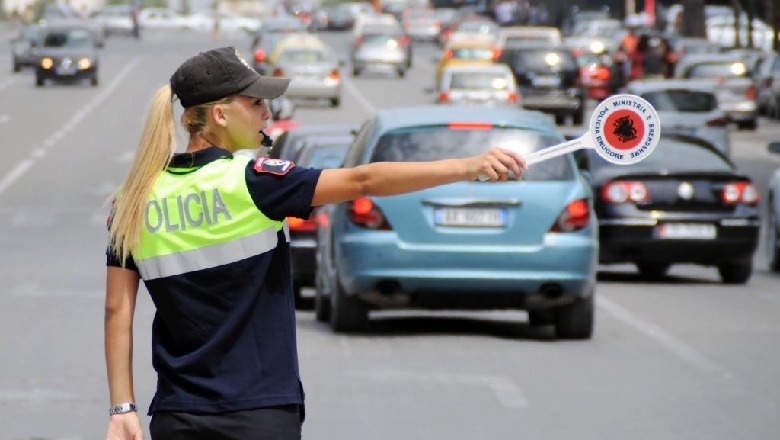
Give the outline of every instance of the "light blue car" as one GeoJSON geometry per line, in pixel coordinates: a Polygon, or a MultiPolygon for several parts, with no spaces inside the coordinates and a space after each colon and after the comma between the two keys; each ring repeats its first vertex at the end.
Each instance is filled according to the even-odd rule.
{"type": "MultiPolygon", "coordinates": [[[[398,196],[363,198],[350,202],[325,206],[318,211],[318,236],[315,308],[317,320],[329,321],[335,332],[359,331],[367,325],[369,310],[393,308],[466,309],[528,309],[531,325],[554,325],[558,338],[588,339],[593,331],[593,307],[598,249],[598,226],[593,211],[591,188],[587,179],[577,169],[573,156],[567,155],[533,165],[525,172],[521,181],[498,182],[461,182],[398,196]]],[[[376,161],[422,161],[470,156],[498,145],[524,154],[564,140],[548,115],[511,108],[431,106],[380,111],[363,124],[346,156],[346,168],[376,161]]]]}

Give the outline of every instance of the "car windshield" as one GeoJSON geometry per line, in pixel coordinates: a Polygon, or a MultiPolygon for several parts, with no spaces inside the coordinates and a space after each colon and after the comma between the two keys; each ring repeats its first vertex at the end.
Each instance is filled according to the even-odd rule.
{"type": "Polygon", "coordinates": [[[717,108],[717,101],[714,94],[705,92],[685,90],[665,90],[646,93],[640,96],[649,102],[657,111],[684,112],[711,112],[717,108]]]}
{"type": "Polygon", "coordinates": [[[564,51],[538,50],[522,50],[517,52],[515,63],[516,66],[521,66],[525,69],[532,71],[565,70],[578,69],[574,56],[564,51]]]}
{"type": "MultiPolygon", "coordinates": [[[[512,150],[524,155],[541,148],[559,143],[562,139],[557,135],[516,128],[504,128],[489,126],[482,127],[478,124],[465,123],[457,124],[405,128],[388,132],[380,137],[370,159],[371,162],[394,161],[410,162],[415,161],[427,161],[454,158],[463,158],[486,151],[489,147],[501,147],[512,150]]],[[[571,180],[574,175],[573,167],[567,157],[563,156],[550,159],[536,164],[523,173],[523,180],[534,181],[571,180]]]]}
{"type": "Polygon", "coordinates": [[[452,74],[450,84],[450,89],[472,89],[483,90],[487,89],[492,90],[507,90],[510,84],[508,74],[500,72],[457,72],[452,74]]]}
{"type": "Polygon", "coordinates": [[[92,35],[88,30],[74,29],[75,30],[47,32],[43,37],[43,47],[59,48],[66,47],[81,47],[93,45],[92,35]]]}
{"type": "Polygon", "coordinates": [[[748,70],[744,62],[707,62],[693,65],[687,72],[687,78],[706,78],[729,77],[733,78],[746,76],[748,70]]]}
{"type": "Polygon", "coordinates": [[[294,63],[307,64],[322,63],[330,61],[331,58],[327,52],[317,49],[296,49],[291,48],[283,51],[279,56],[279,62],[288,63],[294,63]]]}
{"type": "Polygon", "coordinates": [[[524,34],[522,35],[513,35],[505,37],[505,46],[511,47],[516,46],[521,46],[527,43],[547,43],[554,44],[557,40],[549,35],[539,34],[524,34]]]}
{"type": "Polygon", "coordinates": [[[362,38],[363,44],[372,45],[383,45],[389,48],[394,48],[398,47],[398,39],[392,35],[382,34],[365,34],[362,38]]]}
{"type": "Polygon", "coordinates": [[[483,33],[492,33],[497,30],[497,26],[489,22],[483,21],[465,21],[460,24],[457,28],[458,31],[469,31],[483,33]]]}
{"type": "Polygon", "coordinates": [[[594,150],[590,150],[589,155],[590,167],[595,176],[599,174],[629,173],[656,173],[660,171],[671,172],[709,172],[732,171],[732,165],[725,159],[709,148],[686,140],[682,138],[666,138],[662,137],[655,149],[651,154],[641,161],[630,165],[615,165],[600,157],[594,150]]]}
{"type": "Polygon", "coordinates": [[[307,148],[302,155],[300,162],[308,167],[320,169],[337,168],[341,167],[344,161],[349,145],[347,142],[342,144],[332,144],[315,145],[317,147],[307,148]]]}
{"type": "Polygon", "coordinates": [[[455,48],[451,49],[451,58],[458,59],[486,60],[492,60],[494,55],[493,51],[488,48],[472,48],[462,47],[460,48],[455,48]]]}

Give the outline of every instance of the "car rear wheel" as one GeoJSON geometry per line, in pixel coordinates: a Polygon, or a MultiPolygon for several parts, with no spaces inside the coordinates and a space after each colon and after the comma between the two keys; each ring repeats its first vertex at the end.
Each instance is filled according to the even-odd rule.
{"type": "Polygon", "coordinates": [[[583,104],[583,108],[572,113],[572,124],[575,125],[581,125],[583,124],[585,115],[584,116],[585,109],[584,111],[584,106],[583,104]]]}
{"type": "Polygon", "coordinates": [[[404,78],[406,73],[405,69],[404,68],[400,68],[399,70],[398,68],[397,74],[399,78],[404,78]]]}
{"type": "Polygon", "coordinates": [[[738,121],[738,128],[741,130],[756,130],[757,128],[757,119],[750,119],[752,120],[742,121],[738,121]]]}
{"type": "Polygon", "coordinates": [[[36,74],[35,81],[35,83],[36,87],[40,87],[44,86],[44,82],[45,82],[44,78],[40,75],[36,74]]]}
{"type": "Polygon", "coordinates": [[[767,226],[767,254],[770,270],[776,272],[780,272],[780,245],[778,242],[778,230],[780,219],[778,219],[773,209],[772,200],[768,200],[767,207],[768,205],[768,213],[767,217],[768,221],[767,226]]]}
{"type": "Polygon", "coordinates": [[[555,116],[555,124],[561,126],[565,124],[565,119],[566,119],[565,115],[560,113],[556,113],[555,116]]]}
{"type": "Polygon", "coordinates": [[[330,98],[330,103],[331,107],[339,107],[340,105],[340,97],[330,98]]]}
{"type": "Polygon", "coordinates": [[[330,323],[332,329],[336,332],[342,332],[344,333],[362,331],[368,325],[368,307],[364,302],[355,296],[348,296],[337,278],[334,283],[334,290],[330,298],[331,306],[330,323]]]}
{"type": "Polygon", "coordinates": [[[528,312],[529,324],[534,327],[550,325],[555,323],[555,314],[553,310],[533,310],[528,312]]]}
{"type": "Polygon", "coordinates": [[[14,59],[13,66],[13,72],[15,72],[16,73],[21,71],[21,67],[14,59]]]}
{"type": "Polygon", "coordinates": [[[555,314],[555,328],[556,336],[561,339],[590,339],[592,335],[594,323],[594,294],[593,293],[583,298],[577,298],[574,303],[558,308],[555,314]]]}
{"type": "Polygon", "coordinates": [[[718,266],[718,270],[722,281],[727,284],[744,284],[748,281],[752,274],[752,260],[748,259],[749,260],[729,263],[718,266]]]}
{"type": "Polygon", "coordinates": [[[360,75],[361,71],[361,69],[356,67],[353,67],[352,72],[352,76],[356,77],[360,75]]]}
{"type": "Polygon", "coordinates": [[[97,74],[93,74],[91,78],[90,79],[90,84],[93,86],[97,86],[99,82],[98,79],[97,74]]]}
{"type": "Polygon", "coordinates": [[[669,270],[670,266],[669,264],[655,263],[637,263],[637,267],[639,271],[642,278],[650,280],[655,280],[663,278],[669,270]]]}

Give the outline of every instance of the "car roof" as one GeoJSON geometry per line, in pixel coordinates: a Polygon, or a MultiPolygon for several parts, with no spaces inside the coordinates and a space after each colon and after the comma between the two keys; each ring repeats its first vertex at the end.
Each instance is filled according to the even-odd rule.
{"type": "Polygon", "coordinates": [[[512,108],[490,107],[469,107],[438,105],[428,105],[408,108],[399,108],[379,111],[375,116],[381,133],[382,132],[410,127],[434,125],[445,125],[454,121],[470,123],[491,123],[498,126],[504,126],[517,127],[553,133],[560,133],[549,116],[540,112],[512,108]]]}
{"type": "Polygon", "coordinates": [[[678,90],[682,89],[710,93],[714,93],[712,84],[704,83],[699,79],[680,79],[668,80],[639,80],[630,82],[625,89],[630,93],[635,93],[639,94],[658,91],[674,89],[678,90]]]}

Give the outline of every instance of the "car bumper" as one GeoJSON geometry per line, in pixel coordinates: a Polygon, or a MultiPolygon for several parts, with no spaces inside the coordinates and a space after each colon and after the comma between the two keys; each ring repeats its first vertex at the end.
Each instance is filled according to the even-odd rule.
{"type": "Polygon", "coordinates": [[[660,222],[638,220],[634,225],[630,219],[620,220],[601,220],[599,229],[600,239],[600,263],[660,263],[665,264],[688,263],[707,265],[714,265],[752,257],[758,244],[760,220],[736,218],[710,222],[696,220],[692,223],[712,223],[716,229],[716,239],[669,239],[659,238],[657,233],[660,222]]]}
{"type": "Polygon", "coordinates": [[[543,110],[561,110],[574,111],[582,109],[584,101],[583,97],[579,95],[574,95],[562,93],[538,94],[521,92],[523,107],[528,109],[543,110]]]}
{"type": "Polygon", "coordinates": [[[349,256],[337,262],[344,291],[349,295],[375,291],[383,284],[392,283],[405,293],[487,294],[491,293],[529,295],[538,294],[546,285],[559,284],[563,295],[571,297],[587,295],[594,283],[597,263],[597,238],[588,234],[547,234],[543,243],[535,245],[438,245],[399,243],[394,233],[373,235],[369,240],[364,234],[345,236],[339,243],[339,255],[349,256]]]}
{"type": "Polygon", "coordinates": [[[59,73],[54,69],[46,69],[38,68],[35,73],[44,79],[60,81],[77,81],[92,78],[96,73],[96,69],[92,68],[83,70],[77,70],[72,73],[65,74],[59,73]]]}
{"type": "Polygon", "coordinates": [[[739,101],[729,102],[721,102],[720,108],[724,113],[728,115],[730,119],[738,121],[754,120],[757,116],[757,106],[755,101],[739,101]]]}
{"type": "Polygon", "coordinates": [[[341,83],[339,82],[332,85],[324,84],[322,80],[305,81],[301,80],[293,79],[284,95],[290,98],[310,98],[314,99],[321,98],[336,98],[340,96],[341,92],[341,83]]]}

